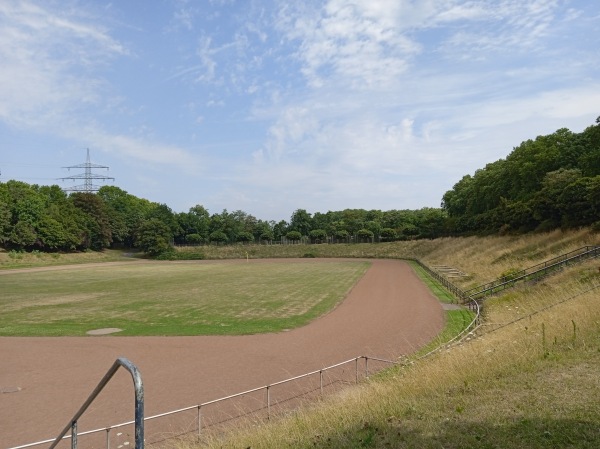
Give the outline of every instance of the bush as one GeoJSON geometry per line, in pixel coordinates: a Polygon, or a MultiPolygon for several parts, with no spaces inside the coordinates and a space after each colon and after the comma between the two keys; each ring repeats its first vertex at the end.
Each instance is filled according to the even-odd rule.
{"type": "Polygon", "coordinates": [[[396,240],[397,236],[397,235],[396,231],[392,228],[383,228],[380,233],[381,240],[384,241],[392,241],[396,240]]]}
{"type": "Polygon", "coordinates": [[[154,259],[159,260],[177,260],[178,258],[178,254],[171,246],[169,249],[165,250],[158,254],[154,255],[154,259]]]}
{"type": "Polygon", "coordinates": [[[521,274],[523,270],[519,268],[510,268],[502,273],[501,273],[500,277],[507,281],[517,278],[521,274]]]}
{"type": "Polygon", "coordinates": [[[357,233],[357,237],[358,241],[363,243],[368,242],[372,242],[374,237],[374,233],[372,231],[365,229],[360,229],[357,233]]]}
{"type": "Polygon", "coordinates": [[[301,240],[302,236],[302,234],[298,231],[291,231],[286,234],[286,238],[289,240],[293,241],[297,241],[301,240]]]}
{"type": "Polygon", "coordinates": [[[241,232],[237,235],[237,241],[242,242],[246,242],[244,243],[250,242],[254,242],[254,236],[251,232],[245,231],[241,232]]]}
{"type": "Polygon", "coordinates": [[[321,243],[327,239],[327,234],[325,230],[321,229],[317,229],[310,231],[309,235],[311,239],[312,243],[321,243]]]}
{"type": "Polygon", "coordinates": [[[204,242],[204,240],[202,236],[196,233],[194,233],[186,236],[186,243],[193,244],[200,244],[204,242]]]}
{"type": "Polygon", "coordinates": [[[227,236],[224,232],[220,231],[215,231],[210,234],[209,238],[211,242],[221,243],[225,243],[229,240],[227,236]]]}

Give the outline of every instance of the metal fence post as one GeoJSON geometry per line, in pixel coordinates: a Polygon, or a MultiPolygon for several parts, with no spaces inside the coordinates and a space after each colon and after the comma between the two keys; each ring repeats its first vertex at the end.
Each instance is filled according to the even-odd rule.
{"type": "Polygon", "coordinates": [[[320,378],[320,391],[321,397],[323,394],[323,371],[322,368],[319,372],[320,378]]]}
{"type": "Polygon", "coordinates": [[[356,375],[355,377],[357,385],[359,381],[358,365],[358,361],[360,357],[357,357],[355,360],[355,368],[356,375]]]}
{"type": "Polygon", "coordinates": [[[267,385],[266,387],[267,397],[267,406],[268,416],[268,420],[270,420],[270,414],[271,416],[270,409],[270,386],[267,385]]]}
{"type": "Polygon", "coordinates": [[[71,424],[71,448],[73,449],[77,449],[77,421],[73,421],[71,424]]]}
{"type": "Polygon", "coordinates": [[[201,433],[201,405],[198,405],[197,408],[197,425],[198,437],[200,437],[201,433]]]}
{"type": "Polygon", "coordinates": [[[368,358],[369,357],[365,356],[365,377],[367,378],[369,377],[368,364],[368,358]]]}
{"type": "Polygon", "coordinates": [[[106,449],[110,449],[110,432],[111,428],[110,427],[106,429],[106,449]]]}

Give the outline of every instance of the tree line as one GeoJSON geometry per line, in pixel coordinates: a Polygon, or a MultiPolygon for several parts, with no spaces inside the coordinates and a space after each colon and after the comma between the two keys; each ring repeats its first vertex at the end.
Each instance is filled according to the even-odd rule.
{"type": "Polygon", "coordinates": [[[100,250],[111,247],[138,247],[154,256],[168,250],[174,244],[220,244],[243,243],[303,242],[319,243],[388,241],[417,238],[435,238],[445,234],[446,213],[440,209],[426,208],[419,210],[395,210],[389,211],[354,209],[332,212],[312,214],[302,209],[295,210],[288,223],[285,219],[278,222],[261,220],[241,210],[211,214],[202,204],[190,208],[188,212],[176,213],[166,205],[148,201],[130,194],[116,186],[103,186],[96,194],[79,192],[67,194],[58,185],[46,186],[32,185],[19,181],[12,180],[0,184],[0,245],[9,250],[69,251],[100,250]]]}
{"type": "Polygon", "coordinates": [[[202,205],[196,205],[187,212],[176,213],[167,206],[134,196],[115,186],[103,186],[96,194],[79,192],[67,194],[58,185],[40,186],[13,180],[0,184],[0,246],[9,250],[70,251],[99,250],[111,247],[137,247],[154,256],[169,250],[173,244],[189,245],[210,244],[294,242],[328,243],[377,242],[473,234],[519,233],[594,225],[600,229],[600,116],[594,124],[578,134],[563,128],[551,134],[523,142],[504,159],[488,164],[471,175],[466,175],[443,195],[441,208],[423,208],[419,210],[392,210],[388,211],[356,209],[310,213],[303,209],[296,210],[288,221],[266,221],[240,210],[210,214],[202,205]]]}
{"type": "Polygon", "coordinates": [[[480,233],[524,233],[532,231],[546,231],[558,228],[572,228],[591,225],[600,226],[600,116],[594,124],[578,134],[562,128],[551,134],[524,141],[505,158],[489,164],[472,175],[466,175],[443,195],[442,206],[448,215],[448,228],[453,235],[480,233]]]}

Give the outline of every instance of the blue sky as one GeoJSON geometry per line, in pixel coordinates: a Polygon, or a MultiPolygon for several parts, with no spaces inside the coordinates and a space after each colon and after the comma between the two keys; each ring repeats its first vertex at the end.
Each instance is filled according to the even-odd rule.
{"type": "Polygon", "coordinates": [[[600,3],[595,0],[469,0],[332,0],[292,2],[285,0],[125,0],[109,2],[97,0],[1,0],[0,9],[0,181],[15,179],[38,184],[75,185],[58,179],[77,173],[60,168],[83,163],[89,147],[92,162],[110,167],[108,183],[139,197],[165,204],[180,213],[199,203],[213,213],[240,209],[263,220],[286,220],[300,207],[312,213],[355,208],[390,210],[440,206],[442,195],[462,177],[506,155],[523,140],[566,127],[577,133],[593,123],[600,112],[600,3]]]}

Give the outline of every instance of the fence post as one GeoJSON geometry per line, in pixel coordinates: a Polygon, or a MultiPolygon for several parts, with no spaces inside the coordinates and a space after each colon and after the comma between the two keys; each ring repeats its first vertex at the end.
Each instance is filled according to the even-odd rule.
{"type": "Polygon", "coordinates": [[[323,395],[323,371],[322,368],[319,372],[320,378],[320,393],[322,397],[323,395]]]}
{"type": "Polygon", "coordinates": [[[355,359],[355,363],[356,379],[356,383],[358,384],[359,379],[359,375],[358,370],[359,372],[358,365],[358,361],[360,357],[358,357],[355,359]]]}
{"type": "Polygon", "coordinates": [[[201,419],[201,405],[198,405],[197,408],[197,425],[198,437],[202,436],[201,435],[201,424],[202,426],[201,419]]]}
{"type": "Polygon", "coordinates": [[[106,449],[110,449],[110,432],[111,428],[110,427],[106,429],[106,449]]]}
{"type": "Polygon", "coordinates": [[[365,377],[367,378],[369,377],[368,364],[368,358],[369,357],[365,356],[365,377]]]}
{"type": "Polygon", "coordinates": [[[77,449],[77,422],[76,420],[71,423],[71,449],[77,449]]]}
{"type": "Polygon", "coordinates": [[[270,414],[271,416],[270,409],[270,386],[268,385],[266,386],[267,400],[267,406],[268,416],[268,420],[270,420],[270,414]]]}

